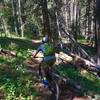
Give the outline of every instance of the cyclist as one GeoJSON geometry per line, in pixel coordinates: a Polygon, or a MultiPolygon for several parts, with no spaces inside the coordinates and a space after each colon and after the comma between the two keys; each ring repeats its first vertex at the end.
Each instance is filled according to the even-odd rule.
{"type": "Polygon", "coordinates": [[[39,47],[36,52],[33,56],[35,58],[38,53],[38,52],[42,52],[44,57],[43,58],[43,59],[40,65],[42,67],[40,67],[42,70],[43,81],[47,82],[45,84],[47,83],[48,85],[47,78],[49,74],[48,74],[52,68],[56,60],[55,54],[55,50],[53,44],[49,42],[49,40],[47,34],[44,38],[43,36],[42,43],[39,47]]]}

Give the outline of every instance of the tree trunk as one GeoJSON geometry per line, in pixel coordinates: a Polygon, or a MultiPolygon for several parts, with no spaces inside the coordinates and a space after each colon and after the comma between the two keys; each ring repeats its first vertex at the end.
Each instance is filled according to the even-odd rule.
{"type": "Polygon", "coordinates": [[[95,53],[97,53],[97,27],[96,16],[95,17],[96,13],[95,15],[96,9],[96,0],[93,0],[93,9],[94,13],[93,17],[94,15],[94,20],[93,27],[95,35],[95,53]]]}
{"type": "Polygon", "coordinates": [[[48,13],[47,2],[47,0],[41,0],[41,6],[43,18],[43,23],[44,27],[43,31],[44,29],[44,35],[48,34],[46,35],[48,35],[50,40],[53,38],[51,38],[50,25],[48,13]]]}
{"type": "Polygon", "coordinates": [[[22,19],[21,15],[22,17],[21,8],[21,0],[18,0],[18,11],[19,15],[20,27],[21,33],[21,37],[24,37],[24,27],[22,19]]]}
{"type": "Polygon", "coordinates": [[[79,15],[78,10],[78,2],[75,0],[74,3],[74,35],[75,33],[74,37],[77,42],[78,29],[77,31],[78,21],[78,13],[79,15]]]}
{"type": "Polygon", "coordinates": [[[97,54],[98,58],[97,61],[99,66],[100,64],[100,0],[96,0],[96,18],[98,26],[97,41],[97,54]]]}
{"type": "Polygon", "coordinates": [[[9,33],[7,22],[5,18],[3,17],[2,16],[3,26],[5,32],[5,36],[7,36],[9,33]]]}
{"type": "MultiPolygon", "coordinates": [[[[6,19],[5,15],[1,17],[3,26],[3,28],[5,32],[5,36],[10,35],[8,34],[10,33],[8,28],[7,17],[6,19]]],[[[1,3],[3,7],[2,6],[2,11],[6,11],[5,10],[6,5],[4,1],[1,2],[1,3]]]]}
{"type": "Polygon", "coordinates": [[[71,11],[71,31],[76,41],[77,39],[77,31],[76,27],[77,29],[76,23],[77,25],[77,1],[75,0],[71,0],[70,4],[71,2],[70,6],[71,4],[70,8],[71,6],[70,11],[71,9],[70,13],[71,11]]]}
{"type": "Polygon", "coordinates": [[[18,25],[17,16],[16,11],[17,13],[15,1],[13,0],[12,1],[12,9],[14,21],[14,29],[17,36],[18,34],[18,25]]]}
{"type": "Polygon", "coordinates": [[[79,21],[78,19],[79,23],[79,28],[78,26],[79,30],[79,34],[81,34],[81,28],[80,30],[81,26],[81,12],[80,3],[79,5],[79,21]]]}
{"type": "Polygon", "coordinates": [[[87,22],[88,26],[88,32],[91,32],[91,18],[90,9],[91,11],[90,6],[90,0],[87,0],[87,18],[88,24],[87,22]]]}
{"type": "Polygon", "coordinates": [[[97,53],[98,57],[97,62],[99,66],[100,64],[100,26],[99,24],[98,34],[97,39],[98,37],[97,42],[97,46],[98,44],[97,49],[97,53]]]}
{"type": "Polygon", "coordinates": [[[52,35],[51,33],[53,40],[53,41],[55,45],[58,41],[58,39],[59,33],[58,35],[59,31],[57,21],[57,13],[54,5],[56,4],[54,2],[53,5],[51,9],[49,9],[50,21],[50,27],[51,31],[52,35]]]}

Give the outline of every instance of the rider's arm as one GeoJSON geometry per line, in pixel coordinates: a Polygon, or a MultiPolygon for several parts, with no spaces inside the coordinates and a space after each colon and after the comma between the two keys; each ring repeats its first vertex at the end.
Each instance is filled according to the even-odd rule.
{"type": "Polygon", "coordinates": [[[33,57],[34,59],[40,50],[38,49],[34,55],[33,57]]]}
{"type": "Polygon", "coordinates": [[[35,58],[39,51],[40,53],[40,51],[43,52],[44,50],[44,49],[43,45],[40,45],[40,46],[33,57],[35,58]]]}

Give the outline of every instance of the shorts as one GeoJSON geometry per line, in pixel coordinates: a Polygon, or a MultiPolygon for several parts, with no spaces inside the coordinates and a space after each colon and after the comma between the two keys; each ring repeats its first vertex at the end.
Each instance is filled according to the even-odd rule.
{"type": "Polygon", "coordinates": [[[42,65],[44,68],[48,67],[52,67],[56,60],[56,58],[53,54],[53,56],[48,56],[44,57],[42,65]]]}

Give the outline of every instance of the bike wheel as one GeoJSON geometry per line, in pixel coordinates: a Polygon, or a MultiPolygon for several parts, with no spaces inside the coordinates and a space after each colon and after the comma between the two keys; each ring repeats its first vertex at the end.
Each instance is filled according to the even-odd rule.
{"type": "Polygon", "coordinates": [[[58,83],[54,80],[52,80],[49,84],[49,88],[52,93],[51,97],[52,99],[53,100],[59,100],[59,88],[58,83]]]}

